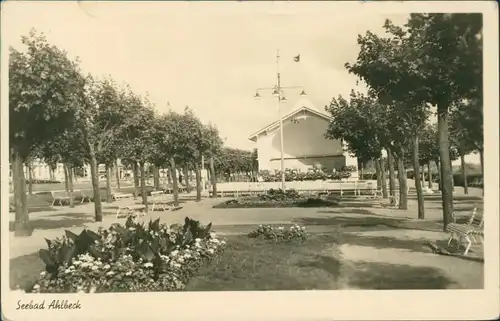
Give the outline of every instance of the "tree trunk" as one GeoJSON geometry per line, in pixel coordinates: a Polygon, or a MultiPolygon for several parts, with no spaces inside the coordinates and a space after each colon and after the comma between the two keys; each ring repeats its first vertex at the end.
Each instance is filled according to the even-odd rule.
{"type": "Polygon", "coordinates": [[[172,169],[168,169],[167,174],[167,181],[168,185],[172,184],[172,174],[173,170],[172,169]]]}
{"type": "Polygon", "coordinates": [[[197,201],[201,201],[201,193],[202,189],[201,182],[201,176],[200,167],[198,163],[199,162],[195,162],[195,169],[196,187],[196,199],[197,201]]]}
{"type": "Polygon", "coordinates": [[[431,162],[429,161],[427,165],[428,171],[428,185],[429,189],[432,189],[433,188],[433,184],[432,179],[433,179],[431,169],[431,162]]]}
{"type": "Polygon", "coordinates": [[[448,106],[444,106],[440,107],[438,104],[438,129],[439,149],[440,163],[442,180],[442,195],[443,217],[443,231],[446,231],[447,224],[452,220],[453,206],[453,182],[451,166],[449,142],[448,125],[448,106]]]}
{"type": "Polygon", "coordinates": [[[121,191],[120,180],[120,170],[118,164],[118,160],[115,160],[114,163],[115,171],[117,186],[117,190],[120,191],[121,191]]]}
{"type": "Polygon", "coordinates": [[[210,176],[212,187],[212,196],[213,198],[217,198],[217,183],[215,171],[214,161],[213,157],[210,157],[209,162],[210,176]]]}
{"type": "Polygon", "coordinates": [[[74,191],[73,180],[74,176],[73,173],[73,169],[71,165],[65,165],[66,168],[68,173],[68,182],[69,190],[68,192],[70,200],[70,205],[69,203],[70,208],[74,208],[74,191]]]}
{"type": "Polygon", "coordinates": [[[31,162],[29,162],[27,163],[28,179],[28,195],[33,195],[32,192],[33,177],[32,173],[32,169],[31,162]]]}
{"type": "Polygon", "coordinates": [[[69,192],[68,174],[68,169],[66,165],[67,164],[63,164],[64,175],[65,187],[66,192],[69,192]]]}
{"type": "Polygon", "coordinates": [[[140,162],[139,165],[140,174],[141,188],[142,203],[146,206],[145,211],[147,214],[148,212],[148,197],[146,187],[146,183],[145,166],[144,162],[140,162]]]}
{"type": "Polygon", "coordinates": [[[52,168],[49,168],[49,178],[51,181],[55,180],[54,177],[54,173],[52,168]]]}
{"type": "Polygon", "coordinates": [[[185,165],[183,169],[183,173],[185,184],[187,190],[190,190],[189,179],[189,170],[187,165],[185,165]]]}
{"type": "Polygon", "coordinates": [[[385,162],[383,158],[381,158],[379,162],[380,166],[380,172],[382,187],[382,191],[383,199],[387,199],[388,197],[387,183],[385,167],[385,162]]]}
{"type": "Polygon", "coordinates": [[[100,192],[98,172],[98,166],[96,156],[92,145],[89,144],[91,149],[90,154],[90,162],[91,178],[93,190],[94,197],[95,219],[96,222],[102,222],[102,209],[100,192]]]}
{"type": "Polygon", "coordinates": [[[465,156],[464,155],[460,155],[461,165],[461,170],[463,179],[464,187],[463,185],[464,190],[464,194],[468,194],[468,187],[467,176],[467,172],[465,160],[465,156]]]}
{"type": "Polygon", "coordinates": [[[377,189],[379,189],[380,191],[382,185],[381,174],[380,167],[381,169],[379,159],[375,159],[374,162],[376,173],[377,185],[377,189]]]}
{"type": "Polygon", "coordinates": [[[418,219],[425,219],[424,204],[424,197],[422,189],[422,185],[419,161],[419,138],[417,134],[414,134],[412,138],[412,146],[413,166],[415,170],[414,172],[415,178],[415,185],[417,194],[418,206],[418,219]]]}
{"type": "Polygon", "coordinates": [[[111,203],[112,201],[112,194],[111,183],[111,179],[112,173],[111,168],[112,167],[107,164],[105,165],[106,171],[106,201],[107,203],[111,203]]]}
{"type": "Polygon", "coordinates": [[[452,163],[451,157],[450,159],[449,165],[450,169],[451,177],[452,191],[456,190],[454,188],[455,186],[454,175],[452,163]]]}
{"type": "Polygon", "coordinates": [[[389,192],[391,196],[394,196],[395,194],[395,178],[394,159],[392,153],[389,149],[387,152],[388,159],[389,177],[389,192]]]}
{"type": "Polygon", "coordinates": [[[29,236],[31,233],[29,223],[29,218],[27,202],[26,189],[26,179],[24,173],[24,161],[19,153],[15,152],[13,159],[12,171],[14,190],[15,214],[15,236],[29,236]]]}
{"type": "Polygon", "coordinates": [[[160,170],[158,166],[154,165],[153,166],[153,174],[154,186],[155,190],[159,190],[160,186],[160,170]]]}
{"type": "Polygon", "coordinates": [[[138,167],[137,162],[134,161],[133,166],[133,171],[134,191],[135,189],[134,195],[134,199],[136,199],[139,193],[139,171],[138,167]]]}
{"type": "Polygon", "coordinates": [[[406,210],[407,210],[407,177],[405,168],[404,163],[404,159],[403,155],[401,156],[396,158],[396,161],[398,170],[399,192],[399,209],[406,210]]]}
{"type": "Polygon", "coordinates": [[[483,150],[479,150],[480,162],[482,178],[482,194],[484,197],[484,154],[483,150]]]}
{"type": "Polygon", "coordinates": [[[441,191],[442,191],[442,177],[441,172],[440,161],[439,159],[435,159],[437,160],[435,161],[438,173],[437,172],[439,184],[438,185],[438,190],[441,191]]]}
{"type": "Polygon", "coordinates": [[[174,204],[175,206],[179,206],[179,202],[178,183],[176,167],[175,160],[172,156],[172,158],[170,158],[170,171],[172,180],[172,184],[174,200],[174,204]]]}

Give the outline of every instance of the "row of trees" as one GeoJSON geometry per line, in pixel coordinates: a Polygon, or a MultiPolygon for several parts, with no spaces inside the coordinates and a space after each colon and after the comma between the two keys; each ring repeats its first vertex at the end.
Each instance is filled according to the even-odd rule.
{"type": "Polygon", "coordinates": [[[174,201],[178,203],[178,188],[177,169],[195,172],[197,187],[197,198],[201,200],[201,168],[206,165],[209,169],[213,188],[216,193],[216,172],[249,171],[255,168],[251,152],[243,152],[223,147],[223,142],[216,127],[211,124],[203,124],[187,106],[183,113],[171,111],[160,115],[147,96],[137,95],[128,85],[120,86],[108,76],[100,80],[85,74],[79,69],[79,61],[69,59],[66,52],[49,44],[44,36],[32,30],[28,36],[21,38],[25,47],[23,52],[10,47],[9,72],[10,137],[10,157],[13,173],[16,230],[27,230],[29,220],[25,177],[23,167],[33,159],[41,159],[52,167],[58,163],[63,163],[68,180],[69,199],[73,200],[73,170],[86,164],[90,165],[96,221],[102,221],[102,213],[98,169],[98,164],[105,164],[107,173],[107,200],[111,201],[111,185],[112,167],[116,168],[118,158],[125,165],[133,169],[136,194],[141,191],[143,203],[147,205],[146,180],[146,165],[152,168],[157,186],[160,168],[168,168],[172,177],[174,201]]]}
{"type": "MultiPolygon", "coordinates": [[[[442,196],[444,229],[450,220],[453,209],[453,189],[451,163],[454,152],[462,159],[469,152],[478,152],[483,161],[482,104],[482,14],[461,14],[411,14],[405,26],[397,26],[388,21],[384,24],[385,36],[379,36],[369,31],[357,38],[360,49],[356,62],[345,64],[346,69],[368,85],[367,95],[353,91],[347,99],[341,96],[333,100],[326,110],[336,119],[329,126],[326,137],[334,139],[344,139],[348,144],[349,151],[362,160],[376,160],[377,167],[385,168],[382,150],[386,151],[389,170],[390,193],[394,193],[395,177],[394,172],[405,173],[409,158],[414,169],[418,201],[418,218],[424,218],[424,202],[419,167],[436,161],[440,172],[442,196]],[[435,108],[437,116],[437,126],[429,124],[429,118],[435,108]]],[[[398,175],[400,202],[400,209],[407,209],[407,188],[406,175],[398,175]]],[[[381,171],[381,178],[385,183],[385,171],[381,171]]],[[[383,193],[387,197],[387,189],[383,183],[383,193]]]]}

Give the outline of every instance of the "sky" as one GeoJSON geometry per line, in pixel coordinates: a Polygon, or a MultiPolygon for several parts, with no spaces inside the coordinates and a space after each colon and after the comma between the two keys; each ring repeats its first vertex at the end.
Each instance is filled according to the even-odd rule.
{"type": "MultiPolygon", "coordinates": [[[[180,112],[187,104],[203,122],[216,124],[227,146],[248,149],[255,147],[253,142],[248,139],[249,135],[279,118],[276,103],[269,91],[261,91],[262,100],[253,99],[257,87],[273,87],[276,82],[276,49],[280,50],[280,71],[283,86],[303,86],[309,100],[321,110],[334,97],[348,94],[353,89],[364,91],[365,86],[356,84],[356,78],[345,70],[344,63],[355,61],[359,48],[356,42],[357,35],[369,31],[382,34],[382,26],[386,18],[403,25],[408,14],[387,12],[381,15],[359,5],[353,10],[339,10],[338,6],[293,6],[286,2],[259,4],[237,2],[233,3],[151,2],[147,3],[119,2],[44,2],[39,3],[9,2],[3,3],[5,29],[9,31],[2,41],[21,49],[20,38],[32,28],[44,33],[50,43],[68,51],[70,58],[80,57],[82,70],[99,77],[110,75],[119,83],[129,83],[137,94],[148,94],[161,113],[171,108],[180,112]],[[302,59],[298,64],[292,60],[299,53],[302,59]]],[[[301,88],[284,90],[289,102],[282,107],[285,114],[299,99],[301,88]]]]}

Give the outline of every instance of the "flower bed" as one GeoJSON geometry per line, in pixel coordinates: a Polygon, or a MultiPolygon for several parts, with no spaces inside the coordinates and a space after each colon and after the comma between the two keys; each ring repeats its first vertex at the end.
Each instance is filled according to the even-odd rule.
{"type": "MultiPolygon", "coordinates": [[[[352,166],[344,166],[340,171],[332,172],[326,172],[325,170],[317,168],[311,170],[307,172],[301,172],[297,170],[293,169],[285,169],[285,181],[304,181],[327,180],[337,180],[346,179],[351,176],[352,172],[356,170],[356,167],[352,166]]],[[[276,182],[281,181],[281,171],[272,172],[268,170],[262,170],[258,172],[262,178],[264,182],[276,182]]]]}
{"type": "Polygon", "coordinates": [[[263,238],[268,240],[281,241],[304,241],[309,237],[304,227],[302,227],[296,224],[286,228],[282,226],[274,227],[270,225],[265,226],[261,225],[255,230],[249,233],[247,237],[254,238],[263,238]]]}
{"type": "Polygon", "coordinates": [[[269,189],[266,194],[229,200],[212,207],[215,208],[265,208],[288,207],[333,207],[339,205],[339,199],[323,199],[318,196],[314,197],[310,196],[302,195],[293,189],[284,191],[280,189],[269,189]]]}
{"type": "Polygon", "coordinates": [[[215,233],[210,232],[211,223],[204,227],[197,221],[186,218],[183,226],[160,224],[158,219],[147,224],[139,223],[130,217],[123,226],[116,224],[107,229],[100,229],[96,232],[84,230],[78,235],[66,230],[66,235],[56,240],[46,240],[49,248],[38,251],[46,267],[46,271],[41,272],[39,280],[27,291],[37,293],[98,292],[133,292],[182,290],[190,278],[196,275],[197,271],[223,252],[225,241],[217,239],[215,233]]]}

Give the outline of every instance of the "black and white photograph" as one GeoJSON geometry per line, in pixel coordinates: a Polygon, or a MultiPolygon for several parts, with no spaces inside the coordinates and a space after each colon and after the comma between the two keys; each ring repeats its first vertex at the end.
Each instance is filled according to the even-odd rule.
{"type": "Polygon", "coordinates": [[[270,1],[184,2],[2,1],[2,112],[2,315],[11,320],[41,317],[99,319],[172,316],[176,319],[361,319],[361,309],[371,318],[370,309],[393,318],[491,318],[499,315],[498,108],[498,9],[493,2],[460,3],[455,1],[435,3],[415,2],[270,1]]]}

